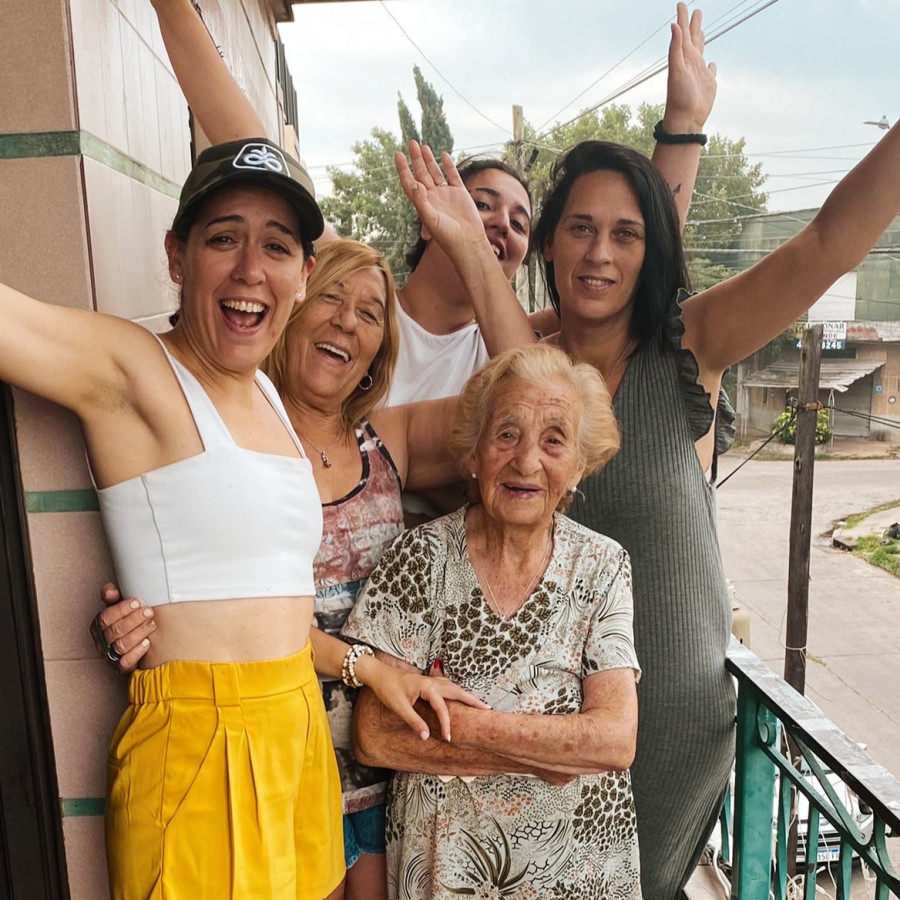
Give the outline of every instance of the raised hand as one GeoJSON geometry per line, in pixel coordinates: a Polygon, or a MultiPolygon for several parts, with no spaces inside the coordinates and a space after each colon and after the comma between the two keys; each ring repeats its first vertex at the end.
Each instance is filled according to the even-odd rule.
{"type": "Polygon", "coordinates": [[[672,34],[668,56],[667,95],[664,128],[671,133],[700,133],[710,113],[716,96],[716,63],[706,63],[704,56],[705,37],[702,28],[702,12],[695,8],[689,19],[686,4],[679,1],[676,12],[676,22],[671,26],[672,34]]]}
{"type": "Polygon", "coordinates": [[[474,244],[487,242],[483,223],[473,200],[448,153],[442,153],[443,171],[428,146],[411,140],[409,147],[411,165],[402,153],[395,154],[395,162],[401,185],[415,208],[423,225],[423,238],[434,238],[450,256],[456,250],[462,250],[474,244]]]}

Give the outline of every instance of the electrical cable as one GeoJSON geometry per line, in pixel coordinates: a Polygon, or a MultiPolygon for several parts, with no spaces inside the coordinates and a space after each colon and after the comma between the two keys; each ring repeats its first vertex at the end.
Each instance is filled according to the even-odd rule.
{"type": "Polygon", "coordinates": [[[717,490],[723,485],[738,471],[758,454],[761,450],[782,433],[793,422],[796,417],[796,408],[792,408],[790,417],[781,427],[778,432],[774,432],[755,450],[733,470],[724,478],[716,482],[715,486],[717,490]]]}
{"type": "MultiPolygon", "coordinates": [[[[557,123],[551,130],[564,128],[574,123],[643,83],[666,69],[668,64],[666,56],[662,62],[650,66],[617,89],[592,106],[582,111],[575,117],[561,124],[557,123]]],[[[747,14],[733,22],[727,24],[708,37],[705,42],[706,47],[714,41],[777,2],[779,0],[762,0],[757,7],[750,10],[747,14]]]]}
{"type": "Polygon", "coordinates": [[[412,38],[397,19],[386,6],[384,0],[380,0],[380,4],[389,17],[394,21],[397,26],[410,43],[452,91],[470,108],[489,123],[503,132],[512,136],[511,130],[497,123],[471,103],[443,74],[412,38]]]}

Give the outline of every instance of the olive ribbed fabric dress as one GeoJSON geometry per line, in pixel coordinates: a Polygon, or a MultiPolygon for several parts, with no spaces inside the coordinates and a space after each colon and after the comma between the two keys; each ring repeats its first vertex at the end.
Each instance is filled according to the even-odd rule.
{"type": "MultiPolygon", "coordinates": [[[[639,724],[637,756],[632,770],[645,900],[670,900],[678,896],[706,840],[726,786],[734,754],[735,697],[724,663],[732,615],[717,540],[714,487],[707,483],[693,445],[696,438],[708,431],[713,415],[708,394],[696,383],[697,367],[693,355],[679,347],[683,328],[679,319],[671,323],[667,349],[646,345],[632,357],[613,403],[622,433],[621,451],[601,472],[582,482],[583,499],[579,497],[568,512],[572,518],[621,543],[629,553],[633,564],[635,645],[643,673],[639,686],[639,724]]],[[[720,407],[718,427],[730,428],[734,413],[720,407]]]]}

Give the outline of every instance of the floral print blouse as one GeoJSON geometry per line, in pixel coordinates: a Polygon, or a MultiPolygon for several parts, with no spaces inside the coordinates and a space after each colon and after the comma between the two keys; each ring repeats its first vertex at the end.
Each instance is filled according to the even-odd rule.
{"type": "MultiPolygon", "coordinates": [[[[438,657],[447,676],[501,712],[552,715],[578,714],[583,703],[583,681],[592,674],[625,666],[640,673],[633,646],[631,579],[629,557],[617,543],[556,514],[552,558],[532,594],[514,614],[503,618],[488,605],[468,557],[464,509],[400,535],[370,576],[344,628],[344,637],[365,642],[424,670],[438,657]]],[[[578,900],[640,897],[638,844],[629,773],[580,775],[561,788],[529,775],[497,775],[466,778],[395,772],[389,792],[387,842],[390,897],[394,900],[450,900],[457,897],[578,900]]]]}

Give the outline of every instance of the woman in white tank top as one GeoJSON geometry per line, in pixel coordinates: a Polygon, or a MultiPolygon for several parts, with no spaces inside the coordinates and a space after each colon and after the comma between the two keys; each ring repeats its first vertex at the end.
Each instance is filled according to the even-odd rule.
{"type": "MultiPolygon", "coordinates": [[[[321,515],[309,469],[279,402],[257,374],[257,367],[279,337],[314,264],[310,242],[321,233],[322,220],[305,171],[273,143],[260,139],[214,146],[200,156],[187,181],[166,246],[171,277],[182,287],[181,318],[161,342],[134,322],[40,302],[0,285],[0,305],[6,324],[0,336],[0,378],[69,408],[82,422],[91,467],[101,494],[142,479],[155,514],[140,527],[157,529],[163,557],[181,560],[158,584],[156,632],[142,671],[132,678],[131,702],[110,748],[107,842],[113,898],[211,895],[321,898],[343,878],[338,783],[310,650],[313,609],[311,567],[321,515]],[[242,517],[244,505],[258,503],[244,482],[255,468],[226,464],[198,503],[212,509],[196,510],[174,490],[154,492],[154,479],[174,479],[185,465],[200,467],[216,451],[202,418],[214,422],[226,454],[240,453],[257,466],[284,465],[292,482],[287,496],[306,496],[298,543],[313,537],[303,565],[283,569],[271,584],[252,564],[283,539],[262,516],[242,517]],[[197,536],[178,516],[179,510],[221,530],[220,517],[238,537],[233,551],[197,536]],[[225,570],[242,570],[245,584],[216,583],[216,551],[225,570]],[[277,721],[294,721],[305,715],[309,727],[273,738],[277,721]],[[200,417],[195,401],[209,406],[200,417]]],[[[420,696],[430,700],[448,729],[441,685],[426,677],[401,675],[362,650],[314,632],[316,669],[354,684],[367,683],[419,733],[428,731],[412,705],[420,696]]],[[[144,578],[149,565],[128,552],[133,537],[111,512],[110,544],[130,576],[144,578]]]]}

